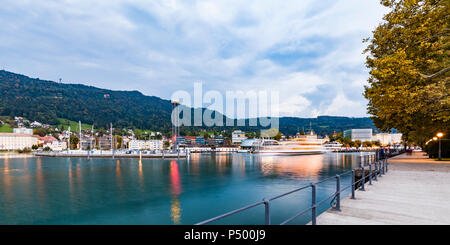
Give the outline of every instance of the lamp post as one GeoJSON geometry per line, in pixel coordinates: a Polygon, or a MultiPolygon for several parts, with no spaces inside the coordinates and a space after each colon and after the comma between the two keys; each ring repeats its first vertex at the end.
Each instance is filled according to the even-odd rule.
{"type": "Polygon", "coordinates": [[[443,137],[443,133],[439,132],[438,134],[437,132],[437,136],[439,139],[439,147],[438,158],[439,162],[441,159],[441,138],[443,137]]]}

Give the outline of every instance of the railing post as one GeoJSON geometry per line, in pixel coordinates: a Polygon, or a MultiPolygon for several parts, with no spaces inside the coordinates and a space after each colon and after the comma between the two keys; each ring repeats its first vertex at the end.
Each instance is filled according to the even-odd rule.
{"type": "Polygon", "coordinates": [[[340,175],[336,175],[336,207],[334,209],[337,211],[341,211],[340,208],[340,175]]]}
{"type": "Polygon", "coordinates": [[[379,163],[378,161],[379,167],[379,177],[382,177],[382,161],[384,160],[380,159],[379,163]]]}
{"type": "Polygon", "coordinates": [[[312,192],[312,225],[316,225],[316,184],[312,183],[311,182],[312,192]]]}
{"type": "Polygon", "coordinates": [[[388,172],[388,159],[386,159],[386,172],[388,172]]]}
{"type": "Polygon", "coordinates": [[[351,185],[352,185],[351,191],[352,191],[351,199],[355,199],[355,171],[353,168],[352,173],[352,178],[351,182],[352,181],[351,185]]]}
{"type": "Polygon", "coordinates": [[[270,218],[270,203],[268,199],[264,198],[263,201],[264,201],[265,211],[265,225],[270,225],[271,221],[270,218]]]}
{"type": "Polygon", "coordinates": [[[383,159],[382,162],[382,173],[384,176],[385,172],[385,159],[383,159]]]}
{"type": "Polygon", "coordinates": [[[360,169],[362,169],[361,180],[361,185],[362,183],[361,187],[361,190],[364,191],[365,191],[365,171],[364,166],[360,169]]]}
{"type": "Polygon", "coordinates": [[[372,185],[372,173],[373,175],[372,170],[372,164],[369,164],[369,185],[372,185]]]}
{"type": "Polygon", "coordinates": [[[378,162],[376,160],[374,166],[375,164],[375,171],[374,180],[377,181],[378,171],[378,164],[377,166],[378,162]]]}

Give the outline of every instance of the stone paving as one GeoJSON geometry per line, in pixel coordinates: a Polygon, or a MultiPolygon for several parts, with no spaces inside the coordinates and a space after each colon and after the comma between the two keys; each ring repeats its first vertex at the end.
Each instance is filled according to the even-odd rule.
{"type": "Polygon", "coordinates": [[[415,152],[411,155],[403,154],[389,159],[389,171],[371,185],[366,184],[366,191],[356,191],[356,199],[350,199],[350,197],[341,200],[341,211],[328,210],[317,217],[317,225],[395,225],[450,224],[450,161],[436,161],[432,159],[428,159],[422,152],[415,152]]]}

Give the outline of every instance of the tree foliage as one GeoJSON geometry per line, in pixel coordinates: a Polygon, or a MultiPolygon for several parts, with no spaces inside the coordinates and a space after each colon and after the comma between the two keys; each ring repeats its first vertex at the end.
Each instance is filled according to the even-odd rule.
{"type": "Polygon", "coordinates": [[[449,77],[450,63],[448,58],[449,52],[449,2],[440,0],[381,0],[382,5],[390,8],[390,12],[385,15],[382,22],[373,32],[373,37],[364,41],[368,41],[366,65],[370,70],[369,85],[365,89],[365,97],[369,100],[368,112],[373,115],[375,126],[385,131],[395,128],[402,132],[406,141],[422,145],[438,131],[449,131],[450,101],[449,94],[450,90],[449,77]]]}

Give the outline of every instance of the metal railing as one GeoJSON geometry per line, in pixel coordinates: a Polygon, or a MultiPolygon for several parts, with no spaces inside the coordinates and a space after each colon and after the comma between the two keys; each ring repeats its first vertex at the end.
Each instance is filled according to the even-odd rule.
{"type": "Polygon", "coordinates": [[[373,154],[361,156],[360,167],[324,179],[276,196],[269,198],[263,198],[263,200],[226,213],[203,221],[194,225],[204,225],[259,206],[264,204],[265,212],[265,225],[271,225],[271,215],[270,202],[285,196],[304,190],[311,188],[311,205],[307,208],[302,210],[281,223],[279,225],[284,225],[289,223],[298,217],[310,211],[311,211],[311,224],[316,226],[317,209],[320,205],[331,199],[330,205],[335,211],[340,211],[341,193],[351,188],[351,199],[355,199],[355,191],[358,189],[364,192],[366,179],[368,178],[369,185],[372,185],[372,180],[377,181],[379,177],[380,177],[388,172],[388,165],[387,156],[382,157],[381,159],[378,151],[373,154]],[[336,189],[333,194],[318,202],[317,201],[317,185],[333,180],[333,178],[336,182],[336,189]],[[350,174],[351,174],[351,184],[341,189],[341,177],[350,174]],[[361,178],[356,182],[356,172],[360,170],[361,172],[361,178]],[[365,169],[366,165],[370,168],[366,176],[365,169]]]}

